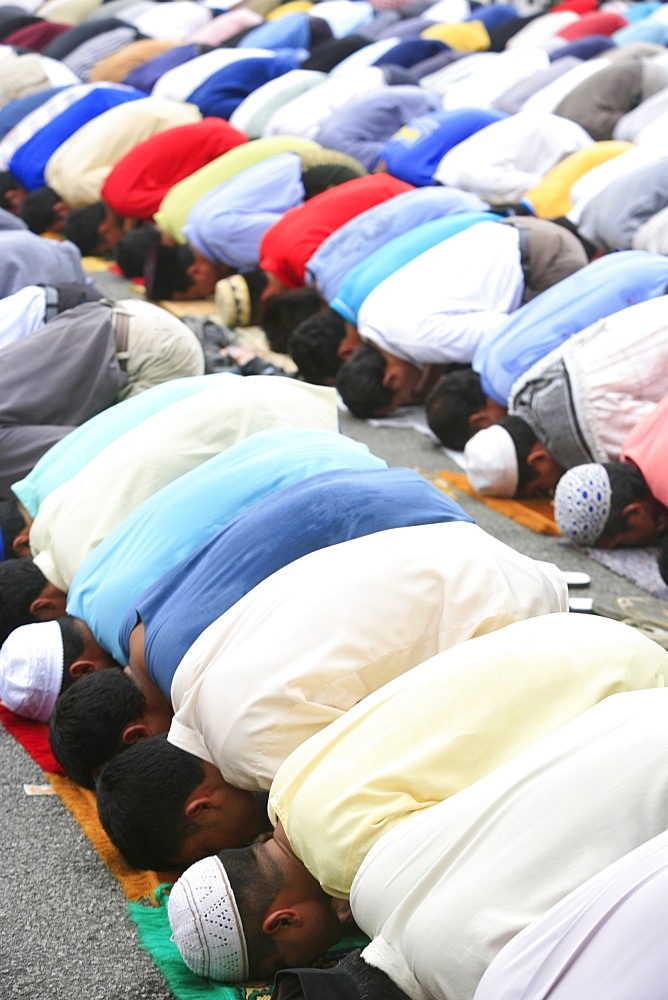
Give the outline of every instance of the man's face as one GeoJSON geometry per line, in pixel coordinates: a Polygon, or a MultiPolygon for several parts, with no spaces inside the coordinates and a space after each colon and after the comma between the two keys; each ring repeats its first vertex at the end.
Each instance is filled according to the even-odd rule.
{"type": "Polygon", "coordinates": [[[107,205],[104,218],[98,227],[97,232],[98,239],[97,250],[98,255],[102,256],[109,253],[114,250],[124,234],[124,229],[123,222],[107,205]]]}
{"type": "Polygon", "coordinates": [[[639,547],[655,545],[668,529],[668,515],[664,507],[652,498],[646,500],[635,502],[627,506],[623,511],[625,519],[625,528],[617,533],[599,539],[596,543],[596,548],[609,549],[625,547],[639,547]]]}
{"type": "Polygon", "coordinates": [[[300,902],[301,924],[292,928],[278,943],[278,954],[270,956],[260,965],[259,972],[270,979],[281,968],[308,966],[320,958],[343,937],[344,929],[333,905],[337,902],[323,893],[316,898],[300,902]]]}
{"type": "Polygon", "coordinates": [[[545,453],[540,462],[533,466],[536,476],[521,489],[517,491],[516,496],[525,498],[550,493],[554,490],[559,480],[565,471],[549,454],[545,453]]]}
{"type": "Polygon", "coordinates": [[[397,407],[415,405],[420,402],[418,391],[421,379],[421,371],[415,365],[386,353],[381,352],[385,358],[386,364],[383,380],[383,386],[391,391],[394,397],[391,406],[384,413],[392,413],[397,407]]]}
{"type": "Polygon", "coordinates": [[[238,789],[224,782],[213,805],[204,808],[193,818],[197,827],[184,838],[179,856],[172,859],[176,868],[185,868],[196,861],[225,849],[245,846],[254,840],[267,822],[266,808],[262,800],[251,791],[238,789]]]}
{"type": "Polygon", "coordinates": [[[220,272],[221,268],[206,258],[198,251],[191,248],[194,260],[186,269],[186,273],[191,283],[185,291],[173,292],[172,299],[179,301],[205,299],[213,294],[217,281],[223,276],[220,272]]]}
{"type": "Polygon", "coordinates": [[[354,352],[361,346],[363,342],[359,335],[357,328],[352,323],[346,322],[344,336],[337,348],[337,356],[340,361],[347,362],[354,352]]]}

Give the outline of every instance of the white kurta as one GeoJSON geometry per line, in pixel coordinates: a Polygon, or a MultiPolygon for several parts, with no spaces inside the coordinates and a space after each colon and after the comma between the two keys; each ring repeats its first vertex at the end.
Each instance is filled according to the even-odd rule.
{"type": "Polygon", "coordinates": [[[514,227],[492,222],[481,222],[432,247],[396,271],[374,288],[359,308],[357,323],[360,337],[374,345],[416,365],[452,362],[470,363],[483,334],[498,327],[520,304],[524,290],[524,279],[520,261],[518,230],[514,227]]]}
{"type": "Polygon", "coordinates": [[[412,1000],[470,1000],[490,961],[508,941],[582,883],[630,851],[665,830],[668,823],[668,689],[614,694],[504,765],[451,798],[396,827],[374,846],[361,866],[351,890],[352,912],[360,928],[372,938],[362,957],[388,973],[412,1000]]]}
{"type": "Polygon", "coordinates": [[[168,739],[177,746],[216,764],[230,784],[244,788],[268,788],[284,758],[295,748],[383,684],[441,650],[519,619],[566,609],[563,575],[553,566],[526,558],[470,523],[455,522],[382,531],[309,554],[268,577],[202,633],[176,669],[171,694],[176,712],[168,739]]]}
{"type": "Polygon", "coordinates": [[[522,111],[491,124],[454,146],[441,160],[434,174],[434,181],[472,191],[492,205],[516,202],[565,156],[592,144],[593,140],[583,128],[576,123],[552,114],[522,111]]]}
{"type": "Polygon", "coordinates": [[[293,850],[328,893],[346,896],[360,864],[376,842],[395,826],[468,787],[606,697],[619,691],[664,687],[668,666],[668,653],[630,627],[598,618],[569,614],[550,614],[517,622],[459,644],[435,656],[387,684],[294,751],[278,771],[270,792],[270,818],[280,817],[293,850]],[[542,648],[545,654],[536,658],[536,649],[542,648]]]}
{"type": "Polygon", "coordinates": [[[36,563],[50,582],[67,592],[75,572],[87,554],[126,516],[163,486],[238,441],[259,430],[282,427],[311,427],[333,431],[339,429],[335,390],[300,383],[290,379],[221,375],[210,388],[171,405],[128,431],[105,448],[78,473],[51,493],[40,506],[30,531],[30,545],[36,563]]]}
{"type": "Polygon", "coordinates": [[[509,942],[490,965],[475,994],[475,1000],[600,1000],[665,1000],[668,977],[668,951],[665,940],[665,931],[668,924],[668,834],[668,830],[626,855],[591,878],[509,942]]]}

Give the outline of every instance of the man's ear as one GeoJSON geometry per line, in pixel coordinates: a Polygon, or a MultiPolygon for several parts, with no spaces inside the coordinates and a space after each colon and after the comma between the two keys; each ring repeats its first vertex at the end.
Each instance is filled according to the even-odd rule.
{"type": "Polygon", "coordinates": [[[665,532],[668,525],[668,518],[663,510],[656,510],[651,502],[641,501],[630,502],[622,510],[622,515],[629,527],[646,531],[652,531],[659,535],[665,532]]]}
{"type": "Polygon", "coordinates": [[[471,413],[467,419],[468,426],[475,432],[489,428],[493,422],[490,416],[485,409],[480,409],[473,413],[471,413]]]}
{"type": "Polygon", "coordinates": [[[121,734],[121,742],[126,746],[134,745],[144,739],[148,738],[152,735],[146,726],[141,722],[133,722],[125,726],[121,734]]]}
{"type": "Polygon", "coordinates": [[[53,208],[54,213],[59,220],[63,220],[69,215],[72,210],[70,205],[62,199],[54,203],[53,208]]]}
{"type": "Polygon", "coordinates": [[[26,526],[17,533],[12,542],[12,550],[15,556],[19,558],[27,557],[31,557],[31,552],[29,542],[29,528],[26,526]]]}
{"type": "Polygon", "coordinates": [[[77,659],[68,668],[68,674],[73,681],[79,680],[80,678],[98,671],[102,668],[100,664],[94,661],[85,659],[77,659]]]}
{"type": "Polygon", "coordinates": [[[47,586],[40,593],[29,605],[29,612],[39,621],[49,621],[62,616],[65,614],[66,600],[66,595],[52,587],[47,586]]]}
{"type": "Polygon", "coordinates": [[[206,812],[215,807],[215,804],[211,796],[204,791],[198,786],[186,801],[184,809],[185,816],[192,820],[196,821],[202,818],[206,812]]]}
{"type": "Polygon", "coordinates": [[[536,471],[540,471],[545,465],[547,461],[552,465],[553,460],[551,455],[538,440],[532,446],[527,456],[526,462],[529,467],[536,471]]]}
{"type": "Polygon", "coordinates": [[[263,919],[262,928],[263,933],[269,936],[275,936],[280,935],[283,930],[290,927],[301,927],[303,924],[303,919],[299,911],[293,908],[284,908],[272,911],[263,919]]]}

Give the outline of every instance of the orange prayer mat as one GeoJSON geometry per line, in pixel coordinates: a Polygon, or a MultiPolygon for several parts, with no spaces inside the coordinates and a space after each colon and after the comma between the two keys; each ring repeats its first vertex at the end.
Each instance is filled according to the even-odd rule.
{"type": "Polygon", "coordinates": [[[442,470],[436,473],[422,473],[435,486],[456,500],[458,493],[474,498],[484,505],[538,533],[559,536],[560,532],[555,522],[552,501],[544,498],[510,499],[482,496],[473,490],[465,473],[459,473],[442,470]]]}

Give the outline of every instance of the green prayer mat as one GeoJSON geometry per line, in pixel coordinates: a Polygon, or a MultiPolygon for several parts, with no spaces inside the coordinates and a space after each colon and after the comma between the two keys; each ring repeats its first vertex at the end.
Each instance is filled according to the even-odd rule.
{"type": "MultiPolygon", "coordinates": [[[[176,946],[171,939],[171,932],[167,912],[167,900],[171,886],[165,882],[155,890],[155,900],[127,903],[130,918],[136,926],[140,944],[151,957],[164,976],[176,1000],[196,1000],[203,997],[210,997],[216,1000],[269,1000],[273,984],[259,983],[238,986],[221,984],[194,974],[184,964],[176,946]]],[[[326,967],[334,965],[350,950],[364,946],[369,940],[362,935],[346,938],[331,950],[317,966],[326,967]]]]}

